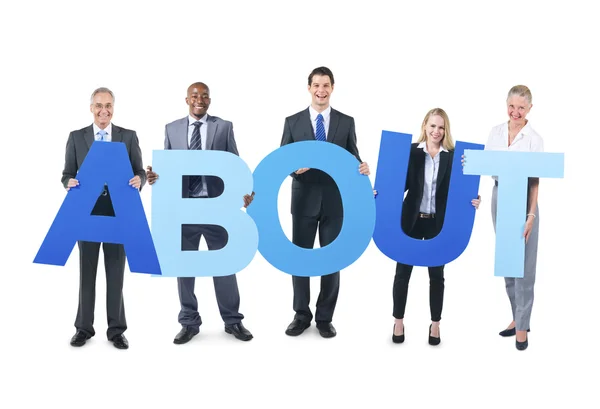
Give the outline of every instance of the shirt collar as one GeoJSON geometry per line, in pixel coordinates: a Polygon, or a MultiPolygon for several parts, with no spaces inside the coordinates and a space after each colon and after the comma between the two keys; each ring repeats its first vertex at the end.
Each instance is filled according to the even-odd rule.
{"type": "MultiPolygon", "coordinates": [[[[104,130],[105,131],[106,131],[108,136],[111,137],[112,137],[112,123],[110,122],[104,130]]],[[[97,136],[99,131],[101,130],[100,127],[97,126],[95,122],[93,123],[93,127],[94,137],[96,137],[97,136]]]]}
{"type": "MultiPolygon", "coordinates": [[[[521,129],[517,135],[521,134],[524,136],[530,133],[532,129],[530,123],[532,123],[528,120],[524,127],[521,129]]],[[[506,132],[507,136],[509,127],[508,120],[505,124],[504,128],[506,132]]]]}
{"type": "Polygon", "coordinates": [[[196,121],[200,121],[202,124],[206,124],[207,122],[207,118],[208,114],[205,114],[203,117],[198,120],[192,116],[190,115],[188,115],[188,126],[193,126],[193,125],[196,121]]]}
{"type": "MultiPolygon", "coordinates": [[[[311,104],[311,106],[309,106],[309,111],[311,119],[312,122],[316,121],[316,119],[319,113],[314,109],[311,104]]],[[[329,119],[331,111],[331,106],[329,106],[320,114],[323,116],[323,120],[326,121],[329,119]]]]}
{"type": "MultiPolygon", "coordinates": [[[[423,149],[423,151],[428,153],[427,148],[426,142],[421,142],[420,144],[419,142],[418,148],[419,148],[423,149]]],[[[443,147],[443,144],[441,144],[440,147],[441,150],[445,152],[448,152],[448,150],[443,147]]]]}

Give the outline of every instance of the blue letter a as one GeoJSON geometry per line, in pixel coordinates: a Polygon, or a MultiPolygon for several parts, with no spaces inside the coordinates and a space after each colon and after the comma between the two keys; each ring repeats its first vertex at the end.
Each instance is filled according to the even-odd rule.
{"type": "Polygon", "coordinates": [[[76,177],[80,185],[70,189],[35,258],[34,263],[64,266],[77,240],[123,244],[131,272],[154,274],[161,274],[160,267],[139,193],[128,184],[133,175],[125,144],[118,142],[94,142],[91,147],[76,177]],[[103,191],[105,184],[109,187],[115,216],[94,216],[90,214],[99,196],[103,191]]]}
{"type": "Polygon", "coordinates": [[[458,258],[466,248],[470,239],[475,215],[475,210],[470,201],[478,196],[479,177],[463,174],[461,167],[461,157],[465,149],[481,150],[485,146],[477,144],[457,142],[453,159],[444,224],[439,234],[434,238],[427,240],[420,240],[409,237],[401,228],[401,218],[412,136],[408,134],[382,131],[375,187],[378,193],[376,201],[377,216],[373,239],[376,245],[383,254],[397,262],[415,266],[437,266],[444,265],[458,258]]]}

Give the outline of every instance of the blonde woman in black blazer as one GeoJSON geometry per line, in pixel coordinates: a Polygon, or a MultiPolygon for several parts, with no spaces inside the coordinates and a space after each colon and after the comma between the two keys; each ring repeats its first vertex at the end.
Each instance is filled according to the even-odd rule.
{"type": "MultiPolygon", "coordinates": [[[[446,207],[454,150],[454,142],[452,138],[448,116],[442,108],[431,109],[425,116],[419,140],[411,146],[405,192],[408,191],[403,204],[401,223],[403,231],[411,237],[418,239],[430,239],[439,234],[443,225],[446,207]]],[[[403,323],[409,282],[413,266],[397,263],[393,289],[393,314],[395,321],[392,339],[394,343],[401,343],[405,340],[403,323]]],[[[429,344],[437,345],[441,342],[439,325],[442,311],[444,292],[444,266],[429,267],[430,287],[429,298],[432,323],[429,328],[429,344]]],[[[472,201],[474,207],[479,208],[480,196],[472,201]]]]}

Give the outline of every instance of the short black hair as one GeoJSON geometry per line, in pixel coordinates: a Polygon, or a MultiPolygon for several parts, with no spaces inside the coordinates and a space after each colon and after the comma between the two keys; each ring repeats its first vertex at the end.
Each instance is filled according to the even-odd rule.
{"type": "Polygon", "coordinates": [[[308,86],[312,85],[312,80],[314,75],[327,76],[330,78],[332,87],[334,84],[334,77],[332,72],[329,68],[322,66],[314,69],[313,69],[308,78],[308,86]]]}
{"type": "Polygon", "coordinates": [[[190,89],[194,87],[205,87],[210,94],[210,90],[209,88],[205,83],[201,82],[196,82],[192,84],[187,88],[187,92],[189,92],[190,89]]]}

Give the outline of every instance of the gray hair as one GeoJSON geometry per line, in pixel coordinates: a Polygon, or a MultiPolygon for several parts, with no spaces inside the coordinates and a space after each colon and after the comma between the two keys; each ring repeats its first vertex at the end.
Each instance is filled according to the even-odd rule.
{"type": "Polygon", "coordinates": [[[94,91],[91,95],[90,100],[90,104],[93,104],[93,100],[96,94],[101,93],[106,93],[110,94],[113,100],[113,104],[115,100],[115,98],[113,92],[109,89],[105,87],[101,87],[94,90],[94,91]]]}
{"type": "Polygon", "coordinates": [[[523,85],[516,85],[512,87],[508,93],[507,98],[507,102],[511,96],[515,96],[524,97],[527,101],[530,106],[532,103],[532,94],[530,90],[527,86],[523,85]]]}

